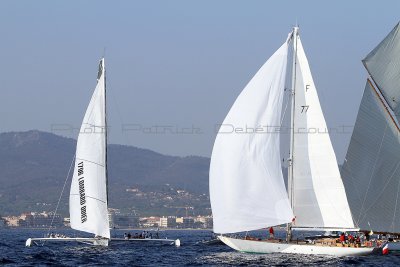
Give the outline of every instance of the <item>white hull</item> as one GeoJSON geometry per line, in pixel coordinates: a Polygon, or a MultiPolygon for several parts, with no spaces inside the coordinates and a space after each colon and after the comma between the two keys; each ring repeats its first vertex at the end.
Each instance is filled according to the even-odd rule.
{"type": "Polygon", "coordinates": [[[316,255],[346,256],[357,256],[371,254],[375,248],[368,248],[336,247],[300,244],[277,243],[265,241],[261,241],[238,239],[221,236],[217,237],[224,243],[230,247],[241,252],[254,253],[261,253],[265,254],[272,253],[282,253],[316,255]]]}
{"type": "Polygon", "coordinates": [[[147,242],[162,243],[166,243],[180,247],[181,244],[179,239],[174,240],[170,239],[162,239],[144,238],[145,239],[133,238],[128,239],[122,238],[111,238],[111,240],[110,240],[112,243],[117,242],[147,242]]]}
{"type": "Polygon", "coordinates": [[[160,243],[168,243],[175,246],[180,247],[181,243],[179,239],[174,240],[170,239],[134,239],[114,238],[110,239],[88,238],[29,238],[26,242],[26,247],[29,247],[33,245],[31,244],[37,244],[37,242],[80,242],[89,244],[97,246],[102,246],[107,247],[109,244],[109,242],[139,242],[144,241],[142,242],[148,241],[160,243]]]}
{"type": "Polygon", "coordinates": [[[107,247],[108,245],[109,240],[108,239],[90,238],[28,238],[26,241],[26,247],[28,247],[32,246],[32,243],[37,245],[37,242],[80,242],[89,244],[97,246],[102,246],[107,247]]]}
{"type": "Polygon", "coordinates": [[[388,245],[389,251],[400,251],[400,242],[388,242],[388,245]]]}

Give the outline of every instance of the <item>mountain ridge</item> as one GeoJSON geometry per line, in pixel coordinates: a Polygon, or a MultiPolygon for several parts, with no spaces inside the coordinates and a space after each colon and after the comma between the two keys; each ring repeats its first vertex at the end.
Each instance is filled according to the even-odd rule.
{"type": "MultiPolygon", "coordinates": [[[[178,208],[170,208],[186,206],[192,207],[200,214],[209,213],[208,178],[209,158],[197,156],[187,156],[183,157],[166,155],[147,149],[117,144],[108,144],[109,207],[130,211],[134,210],[140,214],[147,214],[152,212],[156,215],[168,215],[172,213],[178,213],[178,208]],[[168,198],[169,194],[175,203],[166,204],[156,199],[168,198]],[[190,197],[180,197],[176,190],[186,190],[190,197]],[[129,188],[136,188],[141,192],[142,196],[138,193],[132,194],[129,188]]],[[[75,152],[76,140],[37,130],[32,130],[23,132],[6,132],[0,133],[0,203],[0,214],[7,215],[30,211],[53,211],[70,168],[75,152]]],[[[60,212],[67,215],[70,181],[66,187],[61,201],[60,212]]]]}

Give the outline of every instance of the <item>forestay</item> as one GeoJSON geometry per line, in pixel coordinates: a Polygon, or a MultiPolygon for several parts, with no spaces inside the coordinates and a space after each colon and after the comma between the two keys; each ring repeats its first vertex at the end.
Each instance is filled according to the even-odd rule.
{"type": "Polygon", "coordinates": [[[294,198],[293,209],[296,217],[293,227],[328,228],[336,229],[345,228],[354,228],[354,225],[347,200],[343,183],[341,179],[336,157],[332,146],[327,127],[320,104],[317,92],[311,73],[308,62],[299,35],[298,37],[297,49],[296,79],[295,100],[294,135],[293,158],[293,194],[294,198]]]}
{"type": "Polygon", "coordinates": [[[210,196],[213,213],[214,233],[229,233],[254,230],[290,222],[293,216],[284,183],[282,174],[279,146],[279,132],[273,132],[280,123],[288,54],[288,44],[286,41],[261,68],[244,89],[234,103],[220,128],[215,141],[212,154],[210,168],[210,196]]]}
{"type": "Polygon", "coordinates": [[[110,236],[107,205],[106,170],[106,125],[105,102],[105,79],[104,58],[100,62],[97,84],[88,107],[85,114],[78,138],[76,152],[75,166],[70,193],[70,212],[71,228],[91,233],[99,236],[109,238],[110,236]]]}

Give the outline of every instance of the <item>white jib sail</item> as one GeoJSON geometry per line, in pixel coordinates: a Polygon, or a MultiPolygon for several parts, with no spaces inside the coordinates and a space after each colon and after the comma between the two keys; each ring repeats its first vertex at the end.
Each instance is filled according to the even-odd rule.
{"type": "Polygon", "coordinates": [[[214,144],[210,166],[210,195],[215,233],[229,233],[254,230],[290,222],[293,216],[284,183],[281,168],[279,130],[284,89],[288,51],[288,44],[284,43],[261,68],[240,94],[231,108],[219,130],[214,144]]]}
{"type": "Polygon", "coordinates": [[[100,61],[97,85],[92,96],[91,100],[84,117],[77,142],[75,166],[70,193],[70,212],[71,228],[91,233],[100,236],[110,238],[107,204],[106,173],[106,126],[105,103],[105,79],[104,58],[100,61]]]}
{"type": "Polygon", "coordinates": [[[296,217],[293,227],[332,228],[354,228],[354,225],[346,195],[343,183],[341,179],[336,157],[332,146],[327,127],[320,104],[316,89],[305,53],[299,36],[298,35],[296,74],[295,109],[294,128],[295,132],[294,141],[293,161],[294,205],[293,210],[296,217]]]}

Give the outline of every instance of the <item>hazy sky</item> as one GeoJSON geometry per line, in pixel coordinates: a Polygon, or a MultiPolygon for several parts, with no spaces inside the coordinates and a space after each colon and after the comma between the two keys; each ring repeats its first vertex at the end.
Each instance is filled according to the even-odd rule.
{"type": "MultiPolygon", "coordinates": [[[[294,24],[299,23],[303,45],[307,54],[328,127],[350,126],[354,124],[367,75],[360,60],[383,39],[399,20],[400,1],[188,1],[147,1],[0,1],[0,132],[37,129],[75,138],[79,127],[96,82],[98,61],[105,51],[109,108],[110,142],[137,146],[172,155],[195,155],[210,156],[215,136],[215,125],[221,123],[236,97],[259,68],[283,42],[294,24]],[[162,133],[149,133],[148,127],[157,126],[162,133]],[[183,129],[184,133],[176,133],[176,128],[183,129]]],[[[351,134],[331,134],[331,137],[339,162],[343,160],[351,134]]]]}

